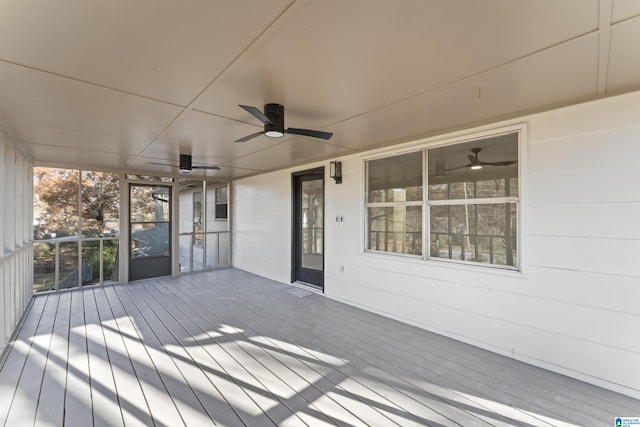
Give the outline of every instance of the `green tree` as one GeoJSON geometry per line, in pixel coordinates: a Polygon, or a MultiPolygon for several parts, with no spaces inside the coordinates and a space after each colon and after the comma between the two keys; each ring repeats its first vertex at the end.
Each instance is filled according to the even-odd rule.
{"type": "MultiPolygon", "coordinates": [[[[35,204],[34,208],[37,225],[35,229],[35,239],[43,239],[51,237],[52,233],[59,237],[78,235],[80,214],[78,205],[80,174],[78,170],[47,168],[38,167],[34,169],[34,192],[35,204]]],[[[92,237],[102,235],[118,227],[119,209],[119,181],[117,175],[103,172],[83,171],[82,176],[82,234],[86,237],[92,237]]]]}

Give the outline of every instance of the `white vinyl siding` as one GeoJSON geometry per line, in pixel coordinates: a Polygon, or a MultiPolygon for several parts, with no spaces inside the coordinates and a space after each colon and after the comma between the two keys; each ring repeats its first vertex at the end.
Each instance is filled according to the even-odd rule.
{"type": "Polygon", "coordinates": [[[5,346],[31,298],[32,272],[32,248],[30,243],[32,239],[32,169],[30,164],[20,152],[16,151],[6,138],[0,134],[0,197],[0,353],[5,346]]]}
{"type": "MultiPolygon", "coordinates": [[[[344,217],[343,225],[326,224],[325,295],[461,341],[640,398],[640,342],[637,338],[640,327],[640,227],[637,222],[640,217],[640,96],[638,92],[527,116],[482,127],[331,159],[343,162],[343,184],[326,186],[326,218],[344,217]],[[392,256],[365,250],[365,160],[460,142],[475,135],[489,136],[497,131],[520,132],[519,163],[520,244],[519,253],[521,272],[436,261],[427,262],[411,256],[392,256]]],[[[290,198],[290,169],[234,181],[238,198],[233,214],[240,224],[234,231],[235,266],[287,283],[291,259],[289,248],[290,204],[281,202],[290,198]]],[[[299,169],[323,165],[315,163],[299,169]]]]}

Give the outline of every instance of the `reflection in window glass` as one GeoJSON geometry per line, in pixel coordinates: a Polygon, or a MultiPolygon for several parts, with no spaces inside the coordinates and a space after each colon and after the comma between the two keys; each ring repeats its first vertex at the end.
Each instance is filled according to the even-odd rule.
{"type": "Polygon", "coordinates": [[[517,225],[517,212],[516,203],[507,203],[503,204],[489,204],[446,206],[435,206],[431,208],[431,224],[430,253],[431,257],[435,257],[504,265],[517,265],[517,247],[516,243],[517,225]],[[450,232],[445,228],[450,222],[452,224],[450,232]]]}
{"type": "Polygon", "coordinates": [[[429,227],[427,256],[432,259],[445,259],[505,266],[511,268],[518,268],[518,249],[519,163],[519,133],[515,132],[460,143],[438,146],[421,151],[366,161],[366,238],[365,249],[375,251],[422,255],[423,219],[429,227]],[[423,187],[426,183],[427,187],[425,218],[423,218],[423,187]],[[426,166],[427,180],[423,176],[423,161],[426,157],[428,161],[426,166]]]}
{"type": "Polygon", "coordinates": [[[428,149],[428,193],[430,234],[429,239],[429,256],[433,259],[439,258],[518,267],[517,249],[518,183],[518,135],[514,133],[458,144],[428,149]],[[490,203],[482,203],[482,199],[492,199],[490,203]]]}
{"type": "Polygon", "coordinates": [[[453,182],[449,184],[449,199],[470,199],[475,198],[475,182],[466,182],[453,182]]]}
{"type": "Polygon", "coordinates": [[[369,203],[392,202],[419,201],[423,199],[422,192],[423,179],[422,166],[422,152],[415,152],[381,159],[372,160],[367,162],[367,190],[367,200],[369,203]]]}
{"type": "Polygon", "coordinates": [[[368,250],[381,251],[418,255],[422,254],[422,206],[396,206],[394,207],[372,207],[368,209],[368,221],[369,227],[368,250]]]}
{"type": "Polygon", "coordinates": [[[422,240],[423,160],[423,152],[414,152],[385,158],[373,160],[366,162],[367,172],[367,250],[380,251],[414,255],[422,255],[422,240]]]}
{"type": "Polygon", "coordinates": [[[449,198],[448,191],[449,186],[445,183],[438,184],[429,184],[428,189],[428,194],[429,200],[445,200],[449,198]]]}
{"type": "Polygon", "coordinates": [[[512,177],[508,179],[508,188],[510,189],[509,196],[511,196],[515,197],[519,196],[519,187],[518,178],[516,177],[512,177]]]}
{"type": "Polygon", "coordinates": [[[478,181],[477,184],[477,198],[486,198],[503,197],[507,196],[505,189],[505,181],[504,177],[503,179],[497,179],[478,181]]]}

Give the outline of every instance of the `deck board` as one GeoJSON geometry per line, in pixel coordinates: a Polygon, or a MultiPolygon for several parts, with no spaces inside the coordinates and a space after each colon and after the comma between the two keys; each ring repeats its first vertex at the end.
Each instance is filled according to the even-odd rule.
{"type": "MultiPolygon", "coordinates": [[[[273,374],[273,370],[277,370],[281,366],[286,367],[287,365],[272,358],[257,345],[252,345],[246,338],[242,340],[235,339],[229,341],[226,351],[230,356],[236,359],[243,359],[240,363],[258,379],[258,383],[253,385],[259,390],[270,391],[282,404],[288,407],[290,411],[294,410],[298,411],[311,405],[313,419],[323,418],[322,414],[338,412],[343,420],[346,416],[353,424],[358,424],[359,420],[342,407],[332,400],[323,403],[324,409],[320,412],[312,403],[312,399],[307,400],[303,398],[296,403],[304,405],[302,406],[296,405],[294,401],[298,397],[304,396],[305,392],[299,393],[296,388],[292,388],[287,382],[273,374]],[[280,396],[290,394],[293,392],[292,397],[287,401],[280,396]],[[270,387],[263,383],[266,381],[270,382],[270,387]]],[[[186,306],[183,298],[182,302],[183,306],[188,307],[191,313],[197,320],[196,322],[204,333],[202,327],[208,325],[212,331],[222,330],[237,337],[244,337],[243,329],[233,329],[224,326],[225,320],[215,314],[215,310],[209,311],[201,305],[201,299],[190,299],[186,306]],[[202,314],[203,307],[207,315],[202,314]]],[[[273,411],[269,411],[270,416],[280,425],[283,420],[287,420],[293,414],[277,414],[273,411]]],[[[180,299],[181,295],[173,295],[169,302],[174,303],[180,299]]],[[[325,392],[316,388],[315,398],[321,395],[325,392]]],[[[302,387],[306,388],[314,386],[308,382],[302,387]]],[[[298,377],[301,378],[309,374],[308,370],[298,377]]],[[[322,373],[317,373],[318,378],[323,378],[322,373]]],[[[291,357],[290,364],[297,361],[291,357]]],[[[286,374],[287,379],[291,381],[292,377],[286,374]]],[[[215,337],[210,338],[215,341],[215,337]]]]}
{"type": "Polygon", "coordinates": [[[135,300],[131,299],[129,294],[124,290],[125,286],[115,288],[122,304],[131,317],[138,319],[136,326],[144,340],[150,358],[157,369],[168,394],[172,397],[185,425],[197,425],[202,426],[215,425],[209,413],[194,391],[183,371],[177,362],[168,355],[163,349],[163,344],[168,342],[162,339],[167,336],[165,330],[159,322],[153,323],[153,312],[141,310],[135,300]]]}
{"type": "MultiPolygon", "coordinates": [[[[426,346],[423,342],[399,341],[398,328],[392,330],[374,326],[365,329],[369,339],[377,339],[402,349],[402,355],[396,353],[395,357],[403,357],[410,364],[426,361],[428,366],[439,366],[444,368],[444,375],[455,383],[456,388],[465,393],[478,392],[483,396],[510,406],[516,406],[522,413],[517,415],[514,411],[511,415],[529,423],[547,417],[588,424],[592,420],[586,417],[584,411],[588,410],[591,418],[596,413],[603,421],[607,418],[606,413],[588,405],[576,398],[571,399],[571,406],[564,405],[562,401],[566,396],[561,392],[552,396],[547,391],[551,384],[541,385],[536,383],[538,375],[518,376],[501,373],[505,366],[498,362],[498,358],[493,357],[490,365],[476,359],[465,357],[464,350],[460,352],[451,352],[450,348],[442,348],[432,345],[426,346]],[[532,418],[529,413],[538,414],[532,418]]],[[[501,362],[508,362],[505,357],[501,362]]],[[[340,319],[339,314],[335,319],[340,319]]]]}
{"type": "Polygon", "coordinates": [[[44,314],[43,310],[49,300],[45,297],[34,301],[26,312],[32,314],[25,318],[24,322],[20,325],[14,340],[8,343],[0,368],[0,404],[0,426],[4,426],[9,415],[12,404],[18,389],[19,381],[30,350],[31,343],[30,339],[36,332],[40,319],[44,314]]]}
{"type": "MultiPolygon", "coordinates": [[[[290,322],[285,322],[279,325],[268,327],[276,320],[274,316],[265,317],[256,315],[258,311],[244,308],[247,300],[239,292],[238,297],[239,301],[231,301],[232,295],[228,297],[233,308],[232,312],[225,313],[224,317],[240,325],[247,331],[251,332],[250,342],[255,342],[259,338],[261,343],[269,342],[274,349],[280,347],[285,354],[290,353],[289,359],[304,364],[308,376],[309,371],[313,372],[324,385],[322,391],[327,392],[339,386],[340,382],[354,377],[358,379],[352,381],[363,387],[369,376],[361,370],[357,369],[353,362],[343,368],[336,366],[346,362],[346,359],[327,355],[321,351],[314,351],[309,348],[314,346],[314,342],[308,342],[304,336],[308,331],[290,322]],[[280,337],[279,341],[268,337],[280,337]],[[280,335],[281,331],[288,334],[285,336],[280,335]],[[296,338],[292,339],[295,334],[296,338]]],[[[386,408],[397,406],[392,401],[403,397],[395,393],[392,400],[378,393],[374,401],[382,400],[386,408]]],[[[433,421],[452,422],[426,407],[428,414],[428,418],[423,418],[433,421]]],[[[409,422],[416,421],[415,417],[407,416],[407,412],[401,410],[397,411],[405,415],[402,419],[401,425],[405,425],[409,422]]],[[[342,406],[347,406],[347,411],[350,405],[344,405],[345,393],[332,394],[334,401],[343,401],[342,406]]],[[[370,385],[367,389],[370,394],[382,384],[377,382],[370,385]]],[[[338,353],[345,351],[327,342],[324,347],[329,347],[338,353]]],[[[209,305],[211,312],[216,312],[222,308],[209,305]]],[[[360,395],[347,393],[346,396],[360,399],[360,395]]],[[[459,420],[465,417],[456,410],[456,415],[459,420]]],[[[193,304],[199,303],[194,299],[193,304]]],[[[394,412],[387,410],[388,414],[394,412]]],[[[355,360],[355,356],[349,356],[355,360]]],[[[291,360],[286,363],[292,364],[291,360]]]]}
{"type": "Polygon", "coordinates": [[[70,292],[71,301],[69,313],[68,347],[68,366],[74,369],[67,369],[66,382],[66,393],[64,417],[64,427],[81,427],[93,424],[93,405],[91,397],[91,387],[89,367],[89,355],[88,351],[84,299],[82,292],[70,292]]]}
{"type": "Polygon", "coordinates": [[[109,359],[104,332],[101,324],[94,290],[86,290],[82,292],[84,300],[88,357],[91,393],[93,409],[93,420],[94,426],[99,427],[111,426],[115,427],[124,426],[124,421],[122,417],[122,411],[119,404],[112,367],[109,359]]]}
{"type": "Polygon", "coordinates": [[[41,303],[36,301],[32,306],[33,318],[25,321],[16,339],[0,373],[0,388],[3,397],[0,401],[4,410],[0,415],[1,425],[10,425],[33,424],[36,416],[37,404],[47,360],[47,353],[52,334],[53,320],[56,316],[57,298],[48,298],[41,303]]]}
{"type": "MultiPolygon", "coordinates": [[[[238,312],[239,308],[245,307],[246,311],[233,318],[236,323],[239,318],[254,316],[252,323],[259,326],[270,325],[263,335],[270,336],[283,333],[282,340],[299,343],[300,348],[316,348],[319,354],[326,353],[328,349],[334,356],[339,354],[341,359],[350,361],[348,368],[356,368],[360,375],[355,375],[349,370],[345,371],[344,377],[353,377],[372,378],[374,384],[384,383],[394,391],[389,395],[392,400],[397,400],[398,396],[407,397],[425,406],[427,411],[421,415],[422,422],[451,424],[455,421],[461,425],[478,425],[485,415],[479,413],[472,413],[466,409],[470,406],[465,397],[453,394],[449,390],[429,384],[433,392],[425,393],[420,386],[416,387],[412,376],[397,365],[397,361],[380,357],[379,351],[371,352],[372,345],[358,346],[358,339],[344,338],[344,323],[334,325],[325,315],[329,313],[310,316],[311,311],[307,309],[299,310],[300,302],[288,295],[271,294],[269,299],[264,297],[258,300],[249,297],[258,289],[248,288],[241,292],[233,291],[229,297],[233,299],[234,314],[238,312]],[[296,303],[290,310],[272,310],[265,317],[265,307],[285,306],[283,298],[296,303]],[[451,400],[463,400],[457,405],[450,405],[451,400]],[[385,369],[376,369],[380,365],[385,369]],[[309,319],[309,326],[304,319],[309,319]]],[[[314,299],[332,304],[336,303],[319,296],[311,296],[302,306],[314,299]]],[[[350,400],[342,398],[344,403],[350,400]]]]}
{"type": "Polygon", "coordinates": [[[154,425],[148,404],[135,369],[127,351],[124,341],[127,337],[122,335],[120,331],[105,292],[106,288],[96,288],[94,292],[101,327],[104,333],[107,355],[113,374],[116,394],[125,426],[149,426],[154,425]]]}
{"type": "Polygon", "coordinates": [[[292,287],[234,269],[148,280],[123,285],[107,286],[35,297],[0,366],[0,426],[28,425],[45,426],[205,426],[209,425],[240,426],[403,426],[420,425],[447,426],[611,426],[615,416],[640,415],[640,401],[511,359],[307,292],[292,292],[292,287]]]}

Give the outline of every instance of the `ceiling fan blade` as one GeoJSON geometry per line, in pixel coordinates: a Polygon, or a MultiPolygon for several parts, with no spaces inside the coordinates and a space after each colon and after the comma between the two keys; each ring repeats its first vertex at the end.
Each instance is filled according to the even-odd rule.
{"type": "Polygon", "coordinates": [[[501,161],[499,162],[483,162],[484,165],[495,166],[505,166],[517,163],[517,161],[501,161]]]}
{"type": "Polygon", "coordinates": [[[146,162],[147,164],[158,165],[174,167],[180,167],[177,165],[168,164],[153,162],[146,162]]]}
{"type": "Polygon", "coordinates": [[[332,137],[333,133],[313,130],[294,128],[289,128],[284,132],[288,133],[306,136],[328,140],[332,137]]]}
{"type": "Polygon", "coordinates": [[[466,165],[454,168],[449,169],[445,169],[446,172],[453,171],[465,168],[468,168],[472,166],[472,164],[468,164],[466,165]]]}
{"type": "Polygon", "coordinates": [[[244,137],[234,141],[235,142],[245,142],[250,140],[254,138],[263,134],[264,134],[264,131],[262,131],[244,137]]]}
{"type": "Polygon", "coordinates": [[[192,169],[196,169],[211,170],[220,170],[220,168],[219,166],[207,165],[203,165],[201,166],[192,166],[192,169]]]}
{"type": "Polygon", "coordinates": [[[238,105],[242,108],[251,114],[263,123],[263,124],[268,125],[273,125],[272,121],[262,112],[258,109],[256,107],[243,105],[238,105]]]}

